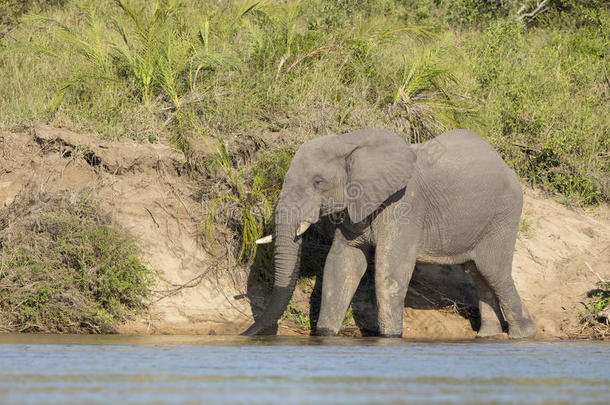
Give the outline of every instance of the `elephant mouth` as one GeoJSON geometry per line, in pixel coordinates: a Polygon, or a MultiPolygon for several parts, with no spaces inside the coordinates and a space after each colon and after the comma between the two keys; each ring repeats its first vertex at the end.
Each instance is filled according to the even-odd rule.
{"type": "Polygon", "coordinates": [[[320,206],[319,217],[331,215],[338,214],[342,212],[347,208],[344,204],[339,204],[331,200],[327,201],[322,201],[320,206]]]}
{"type": "Polygon", "coordinates": [[[331,224],[336,225],[340,225],[344,223],[348,217],[348,214],[346,209],[342,209],[344,210],[329,213],[327,216],[331,224]]]}

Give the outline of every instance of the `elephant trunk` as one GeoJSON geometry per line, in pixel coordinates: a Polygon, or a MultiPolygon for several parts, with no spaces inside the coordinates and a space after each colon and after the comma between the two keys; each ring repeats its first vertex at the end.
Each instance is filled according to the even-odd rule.
{"type": "Polygon", "coordinates": [[[241,334],[251,336],[258,334],[275,323],[280,318],[287,307],[294,291],[299,272],[300,264],[301,238],[295,238],[296,225],[290,224],[278,224],[276,227],[276,234],[274,258],[274,285],[270,301],[263,313],[252,326],[241,334]]]}

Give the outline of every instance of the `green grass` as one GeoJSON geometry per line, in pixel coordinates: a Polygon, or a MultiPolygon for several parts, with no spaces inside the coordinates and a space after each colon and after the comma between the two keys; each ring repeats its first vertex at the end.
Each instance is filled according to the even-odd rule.
{"type": "Polygon", "coordinates": [[[278,1],[113,0],[65,1],[7,3],[13,17],[1,23],[15,27],[0,42],[0,130],[21,129],[39,122],[96,132],[107,138],[127,137],[145,142],[169,142],[186,153],[201,139],[221,139],[224,144],[238,145],[227,150],[210,146],[208,160],[215,164],[196,169],[208,173],[219,186],[207,196],[211,205],[205,227],[212,239],[214,225],[221,225],[233,232],[238,257],[251,262],[255,254],[254,239],[272,230],[270,207],[274,205],[295,146],[305,138],[365,127],[386,127],[417,143],[452,127],[469,127],[485,137],[524,180],[559,196],[566,204],[593,205],[607,201],[610,189],[609,88],[607,57],[609,49],[610,13],[602,1],[555,0],[546,14],[518,22],[510,2],[375,0],[361,2],[344,0],[278,1]],[[239,156],[240,146],[260,137],[246,156],[239,156]]]}
{"type": "Polygon", "coordinates": [[[317,0],[305,2],[279,1],[106,0],[102,1],[29,2],[24,8],[8,2],[13,23],[19,15],[22,23],[0,40],[0,130],[18,129],[40,122],[94,131],[111,138],[128,137],[144,141],[172,140],[177,147],[187,151],[192,140],[203,136],[224,138],[269,132],[281,134],[321,134],[371,126],[390,127],[412,141],[421,141],[451,127],[468,126],[486,137],[524,179],[551,192],[562,195],[566,203],[585,205],[607,200],[609,163],[607,66],[609,15],[607,5],[593,0],[581,4],[568,0],[554,2],[549,12],[527,21],[516,22],[513,9],[500,3],[463,0],[456,3],[379,0],[364,2],[317,0]]]}
{"type": "Polygon", "coordinates": [[[478,113],[482,122],[469,125],[488,138],[521,177],[552,192],[563,195],[567,202],[585,205],[607,200],[609,191],[608,183],[610,139],[609,135],[610,111],[608,104],[608,84],[605,74],[605,54],[608,48],[608,36],[597,29],[583,28],[570,33],[554,28],[527,29],[523,25],[504,20],[494,22],[481,32],[468,33],[462,38],[466,53],[476,55],[475,59],[464,60],[473,74],[468,80],[468,90],[463,94],[483,101],[478,113]]]}

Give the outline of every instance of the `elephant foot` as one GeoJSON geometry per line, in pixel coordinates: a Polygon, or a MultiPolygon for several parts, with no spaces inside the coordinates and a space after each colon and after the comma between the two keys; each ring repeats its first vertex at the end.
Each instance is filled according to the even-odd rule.
{"type": "Polygon", "coordinates": [[[245,331],[240,334],[243,336],[255,336],[261,333],[262,329],[259,325],[255,324],[254,324],[251,326],[245,331]]]}
{"type": "Polygon", "coordinates": [[[496,332],[485,331],[483,332],[477,332],[476,337],[478,339],[499,339],[506,338],[506,333],[504,333],[504,332],[500,330],[496,332]]]}
{"type": "Polygon", "coordinates": [[[508,334],[510,339],[524,339],[533,338],[533,337],[537,331],[537,328],[533,321],[529,319],[524,319],[520,321],[514,321],[509,323],[509,329],[508,334]]]}
{"type": "Polygon", "coordinates": [[[330,330],[332,329],[321,327],[323,328],[316,328],[313,334],[315,336],[336,336],[338,332],[336,331],[330,330]]]}
{"type": "Polygon", "coordinates": [[[380,334],[380,337],[385,338],[402,338],[402,334],[380,334]]]}
{"type": "Polygon", "coordinates": [[[497,322],[482,322],[481,326],[478,331],[476,337],[479,338],[487,338],[498,337],[504,334],[500,322],[496,321],[497,322]]]}

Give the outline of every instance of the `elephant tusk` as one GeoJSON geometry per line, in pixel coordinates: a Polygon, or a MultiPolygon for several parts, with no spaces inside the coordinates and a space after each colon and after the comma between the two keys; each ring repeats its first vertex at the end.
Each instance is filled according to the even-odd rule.
{"type": "Polygon", "coordinates": [[[297,229],[296,235],[297,237],[301,235],[305,232],[306,232],[309,227],[310,227],[311,223],[304,221],[299,225],[298,231],[297,229]]]}
{"type": "Polygon", "coordinates": [[[268,235],[264,237],[257,240],[256,239],[256,244],[267,244],[272,242],[275,238],[275,234],[271,235],[268,235]]]}

